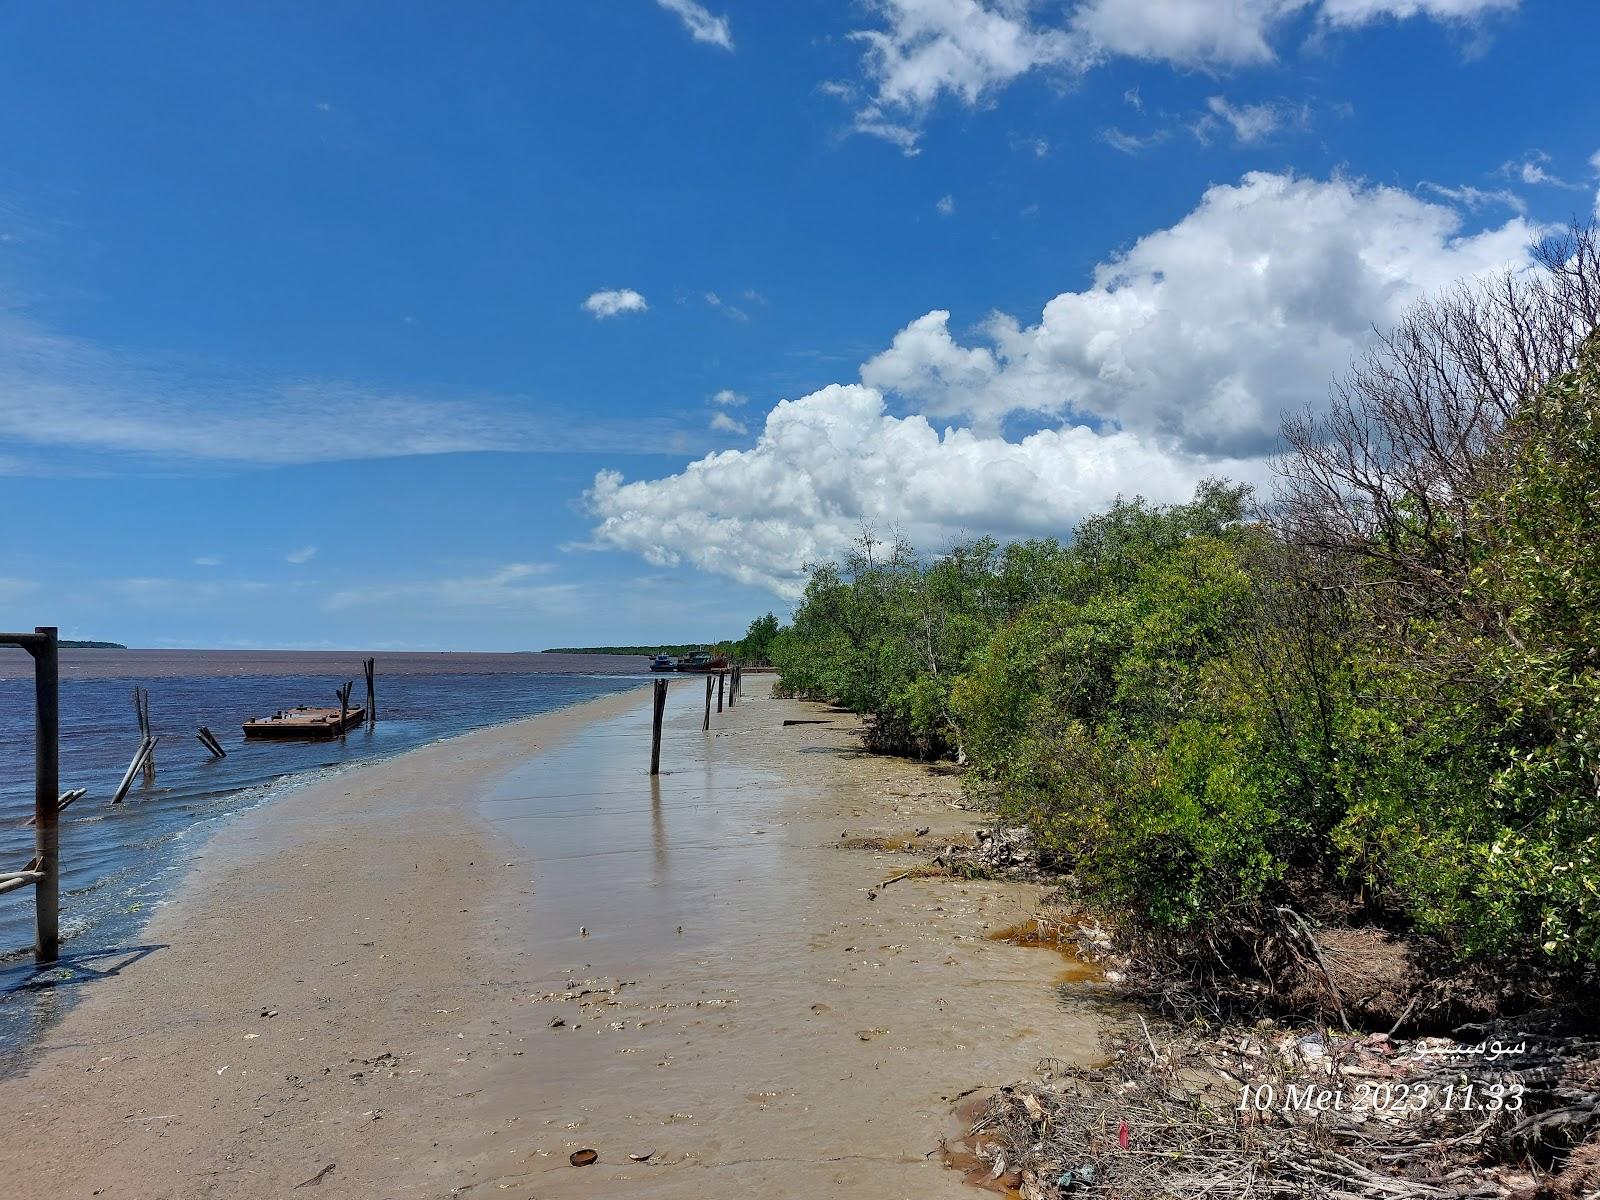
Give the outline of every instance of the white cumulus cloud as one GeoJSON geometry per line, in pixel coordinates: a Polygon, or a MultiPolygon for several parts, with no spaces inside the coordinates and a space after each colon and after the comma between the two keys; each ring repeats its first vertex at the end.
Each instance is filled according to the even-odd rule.
{"type": "Polygon", "coordinates": [[[744,423],[724,412],[717,412],[712,415],[709,424],[710,428],[714,431],[740,435],[748,434],[748,428],[744,423]]]}
{"type": "Polygon", "coordinates": [[[1323,181],[1253,172],[1237,184],[1210,187],[1195,210],[1173,226],[1144,237],[1125,253],[1097,267],[1090,287],[1055,296],[1032,326],[1000,313],[984,322],[982,343],[966,346],[949,333],[947,313],[934,311],[908,324],[887,350],[864,365],[861,378],[939,417],[967,417],[990,429],[1012,411],[1108,422],[1126,429],[1176,438],[1193,450],[1257,453],[1275,437],[1280,413],[1323,400],[1330,379],[1366,344],[1373,326],[1388,326],[1418,297],[1461,278],[1525,264],[1537,228],[1519,216],[1479,233],[1464,234],[1460,212],[1404,191],[1337,178],[1323,181]]]}
{"type": "Polygon", "coordinates": [[[729,21],[726,17],[716,16],[694,0],[656,0],[660,7],[678,16],[695,41],[711,44],[732,51],[734,47],[729,21]]]}
{"type": "Polygon", "coordinates": [[[630,313],[648,311],[648,305],[643,295],[633,288],[607,289],[594,292],[584,302],[582,307],[597,319],[604,319],[630,313]]]}
{"type": "Polygon", "coordinates": [[[803,564],[839,554],[867,521],[882,531],[896,526],[923,550],[934,550],[961,534],[1060,535],[1122,494],[1177,501],[1209,474],[1260,482],[1284,412],[1325,403],[1329,381],[1414,299],[1468,276],[1525,265],[1537,229],[1518,216],[1480,232],[1465,232],[1459,210],[1393,188],[1256,173],[1206,192],[1193,212],[1095,269],[1088,287],[1056,296],[1031,326],[1003,314],[988,317],[972,344],[952,333],[950,312],[937,309],[915,319],[861,369],[862,383],[830,386],[772,409],[753,448],[710,454],[670,477],[626,482],[618,471],[601,471],[587,495],[597,545],[636,552],[658,566],[684,561],[792,596],[801,584],[803,564]],[[1004,419],[1019,414],[1039,429],[1015,441],[1004,436],[1004,419]]]}
{"type": "Polygon", "coordinates": [[[831,386],[773,409],[754,448],[710,454],[672,477],[627,483],[617,471],[602,471],[585,498],[598,521],[594,542],[637,553],[656,566],[690,564],[794,597],[803,585],[803,565],[841,553],[866,521],[882,531],[894,526],[922,547],[934,548],[962,531],[1021,536],[1066,534],[1079,519],[1136,490],[1159,502],[1186,498],[1207,474],[1249,479],[1260,473],[1256,463],[1168,452],[1131,434],[1102,434],[1083,427],[1042,430],[1015,443],[961,429],[936,430],[923,416],[892,417],[877,389],[856,384],[831,386]]]}
{"type": "Polygon", "coordinates": [[[879,23],[852,35],[864,45],[865,94],[851,85],[831,83],[828,90],[855,103],[854,128],[915,153],[923,118],[945,96],[974,107],[1020,77],[1041,69],[1081,73],[1108,59],[1123,57],[1160,61],[1182,67],[1214,70],[1268,62],[1276,58],[1275,42],[1292,21],[1310,19],[1327,30],[1350,29],[1383,20],[1421,18],[1461,25],[1516,8],[1521,0],[1083,0],[1066,8],[1030,0],[874,0],[870,5],[879,23]]]}

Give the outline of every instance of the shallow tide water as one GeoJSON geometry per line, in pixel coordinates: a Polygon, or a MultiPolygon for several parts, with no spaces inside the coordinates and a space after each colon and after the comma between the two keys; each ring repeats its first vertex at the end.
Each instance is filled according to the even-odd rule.
{"type": "MultiPolygon", "coordinates": [[[[353,678],[355,702],[364,699],[360,653],[62,650],[60,663],[61,787],[88,790],[61,818],[63,958],[134,945],[145,918],[171,895],[189,860],[216,823],[316,777],[470,730],[560,708],[638,685],[642,658],[525,654],[377,654],[377,725],[323,742],[246,742],[239,725],[246,719],[299,703],[336,704],[335,689],[353,678]],[[149,689],[153,731],[159,738],[153,783],[138,777],[121,806],[108,803],[139,742],[131,692],[137,686],[149,689]],[[214,760],[195,737],[200,724],[208,725],[228,754],[214,760]]],[[[0,653],[0,869],[19,869],[33,854],[33,688],[31,662],[23,651],[0,653]]],[[[34,915],[31,888],[0,896],[0,1049],[33,1028],[30,995],[39,989],[32,962],[34,915]]]]}
{"type": "Polygon", "coordinates": [[[1044,1056],[1084,1061],[1098,1052],[1099,1006],[1082,975],[1065,980],[1056,950],[989,940],[1031,916],[1039,888],[939,878],[881,885],[919,859],[840,848],[853,832],[889,833],[929,825],[958,839],[979,817],[950,808],[955,789],[917,766],[860,754],[849,717],[827,730],[781,722],[814,714],[753,684],[751,697],[701,732],[702,690],[672,687],[659,778],[644,773],[649,704],[588,726],[503,779],[480,805],[492,826],[517,844],[518,888],[488,915],[500,947],[527,977],[528,997],[482,1033],[500,1048],[472,1100],[483,1138],[467,1152],[485,1192],[582,1197],[628,1194],[668,1198],[716,1195],[961,1196],[961,1178],[937,1156],[958,1093],[1023,1076],[1044,1056]],[[593,1149],[595,1165],[574,1169],[568,1156],[593,1149]]]}

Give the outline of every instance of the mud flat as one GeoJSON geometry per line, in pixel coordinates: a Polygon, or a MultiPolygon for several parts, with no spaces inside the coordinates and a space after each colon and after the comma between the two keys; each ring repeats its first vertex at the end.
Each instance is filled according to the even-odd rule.
{"type": "Polygon", "coordinates": [[[916,860],[861,846],[928,827],[927,843],[969,832],[979,818],[953,807],[955,782],[919,767],[856,754],[851,717],[767,696],[767,681],[751,678],[748,698],[700,733],[701,688],[674,681],[660,778],[647,777],[649,693],[634,692],[437,744],[306,787],[237,820],[213,839],[178,899],[155,915],[138,947],[76,966],[87,996],[46,1033],[32,1065],[0,1082],[0,1155],[33,1196],[502,1196],[973,1196],[937,1154],[960,1092],[1023,1077],[1044,1056],[1084,1062],[1097,1055],[1099,1012],[1056,954],[987,937],[1030,917],[1038,889],[997,882],[911,878],[867,896],[916,860]],[[595,1149],[594,1166],[572,1167],[569,1155],[595,1149]]]}

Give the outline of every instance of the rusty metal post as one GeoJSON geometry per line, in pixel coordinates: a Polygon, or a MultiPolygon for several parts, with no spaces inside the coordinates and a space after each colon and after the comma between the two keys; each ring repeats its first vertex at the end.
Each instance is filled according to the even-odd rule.
{"type": "Polygon", "coordinates": [[[668,683],[666,680],[657,680],[654,685],[653,724],[650,775],[655,776],[659,774],[661,736],[668,683]]]}
{"type": "Polygon", "coordinates": [[[54,962],[59,955],[59,681],[57,627],[36,627],[37,641],[27,647],[35,660],[36,736],[35,840],[37,867],[43,876],[35,883],[36,921],[36,963],[54,962]]]}

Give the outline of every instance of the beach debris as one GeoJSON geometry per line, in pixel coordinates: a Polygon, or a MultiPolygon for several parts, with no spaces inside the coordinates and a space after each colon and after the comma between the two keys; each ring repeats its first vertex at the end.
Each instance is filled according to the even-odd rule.
{"type": "Polygon", "coordinates": [[[276,1008],[264,1008],[259,1015],[263,1018],[273,1018],[280,1014],[276,1008]]]}
{"type": "Polygon", "coordinates": [[[598,1159],[598,1151],[592,1148],[585,1148],[573,1152],[569,1157],[570,1164],[575,1167],[582,1167],[593,1165],[598,1159]]]}
{"type": "Polygon", "coordinates": [[[293,1190],[320,1185],[324,1178],[336,1169],[336,1164],[329,1163],[311,1177],[294,1186],[293,1190]]]}
{"type": "Polygon", "coordinates": [[[653,1149],[642,1153],[631,1153],[627,1156],[631,1161],[642,1163],[648,1162],[653,1156],[655,1152],[653,1149]]]}
{"type": "Polygon", "coordinates": [[[588,931],[586,926],[580,926],[579,933],[582,938],[588,936],[588,931]]]}
{"type": "Polygon", "coordinates": [[[564,1019],[560,1017],[552,1017],[548,1023],[548,1027],[555,1029],[564,1027],[566,1023],[564,1019]]]}
{"type": "Polygon", "coordinates": [[[927,837],[931,831],[931,827],[926,825],[918,827],[914,830],[914,837],[927,837]]]}

